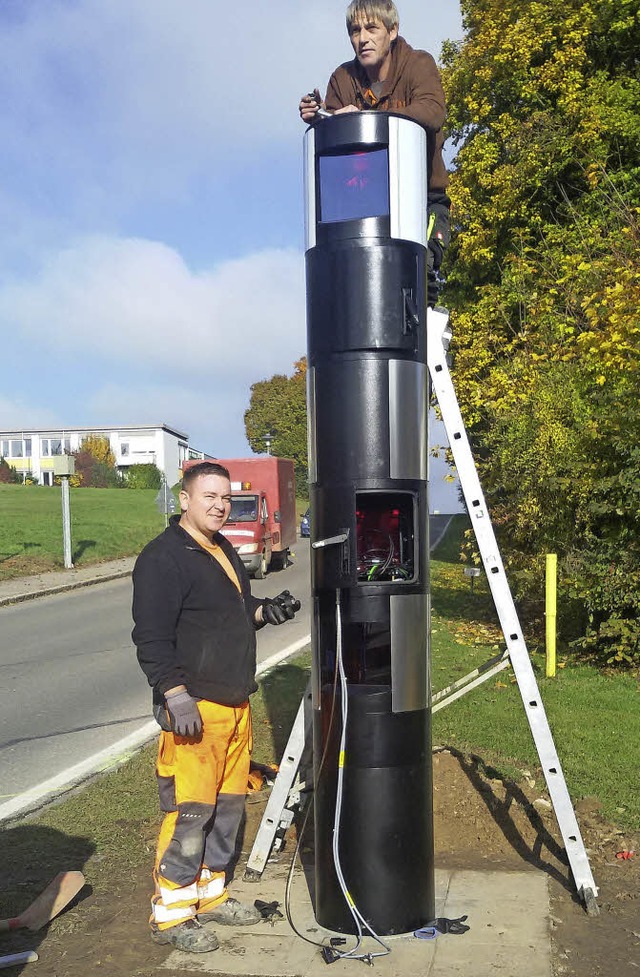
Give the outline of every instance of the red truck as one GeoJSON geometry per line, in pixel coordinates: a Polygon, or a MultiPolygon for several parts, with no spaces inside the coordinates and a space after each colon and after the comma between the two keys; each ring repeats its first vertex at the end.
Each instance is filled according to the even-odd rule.
{"type": "MultiPolygon", "coordinates": [[[[290,548],[295,544],[297,526],[296,517],[294,461],[270,456],[256,456],[242,459],[211,459],[229,469],[232,489],[232,501],[230,517],[222,531],[235,548],[249,573],[257,579],[264,579],[270,564],[274,568],[286,567],[290,548]]],[[[185,469],[201,462],[194,460],[183,464],[185,469]]]]}
{"type": "Polygon", "coordinates": [[[218,459],[230,472],[232,491],[231,514],[222,532],[233,545],[249,573],[257,579],[264,579],[269,566],[281,568],[287,565],[290,547],[294,545],[296,540],[295,478],[293,460],[269,456],[256,456],[242,459],[218,459]]]}

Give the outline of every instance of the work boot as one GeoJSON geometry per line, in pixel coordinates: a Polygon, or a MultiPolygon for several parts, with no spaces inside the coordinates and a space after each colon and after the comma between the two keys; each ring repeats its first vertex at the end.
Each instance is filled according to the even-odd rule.
{"type": "Polygon", "coordinates": [[[212,922],[224,925],[250,925],[259,922],[262,918],[261,913],[253,907],[244,905],[234,898],[229,898],[223,903],[210,912],[199,913],[197,917],[200,923],[205,923],[212,922]]]}
{"type": "Polygon", "coordinates": [[[152,940],[156,943],[162,945],[172,945],[183,952],[202,953],[216,950],[219,946],[219,942],[214,934],[206,930],[194,917],[162,931],[152,926],[152,940]]]}

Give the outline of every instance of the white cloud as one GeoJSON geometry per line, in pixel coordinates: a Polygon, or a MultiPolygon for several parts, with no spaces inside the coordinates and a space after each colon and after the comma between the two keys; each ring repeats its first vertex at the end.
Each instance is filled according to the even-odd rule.
{"type": "Polygon", "coordinates": [[[49,257],[36,278],[7,285],[0,293],[0,317],[15,332],[36,338],[41,346],[99,355],[117,368],[118,363],[150,372],[156,368],[175,374],[187,371],[196,378],[210,378],[212,383],[253,376],[251,382],[289,369],[305,350],[304,268],[301,254],[293,250],[271,250],[224,263],[209,271],[193,274],[177,252],[161,243],[142,240],[91,237],[49,257]]]}
{"type": "Polygon", "coordinates": [[[324,3],[317,8],[300,6],[296,0],[278,0],[277,14],[261,0],[248,0],[242,5],[227,5],[223,11],[210,0],[87,0],[72,4],[48,0],[46,17],[37,3],[26,8],[26,16],[7,29],[0,18],[0,54],[5,68],[0,85],[0,134],[9,159],[31,171],[48,170],[52,182],[60,170],[85,185],[110,183],[121,194],[164,190],[180,196],[183,175],[222,163],[230,149],[301,136],[303,129],[297,114],[298,98],[309,85],[322,84],[336,61],[336,42],[343,27],[324,3]],[[322,48],[332,37],[334,50],[329,61],[322,48]]]}
{"type": "MultiPolygon", "coordinates": [[[[352,56],[343,20],[347,2],[330,0],[314,5],[299,4],[299,0],[279,0],[275,5],[256,0],[223,6],[207,0],[85,0],[74,3],[48,0],[45,17],[39,4],[27,5],[26,15],[0,34],[1,55],[11,71],[5,84],[27,114],[26,122],[42,130],[54,124],[50,114],[73,109],[76,120],[98,109],[103,113],[92,118],[97,130],[118,120],[125,135],[167,144],[186,129],[197,139],[209,143],[221,132],[248,142],[300,130],[296,106],[300,94],[318,84],[322,89],[333,67],[352,56]]],[[[400,2],[401,31],[415,46],[428,48],[437,58],[443,38],[460,33],[460,16],[458,0],[427,4],[422,0],[400,2]]]]}

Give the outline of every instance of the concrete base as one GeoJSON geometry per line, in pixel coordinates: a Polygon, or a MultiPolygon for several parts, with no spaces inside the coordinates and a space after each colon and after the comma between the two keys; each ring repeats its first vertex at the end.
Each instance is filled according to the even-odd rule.
{"type": "MultiPolygon", "coordinates": [[[[536,871],[510,872],[438,870],[436,874],[436,906],[438,915],[453,918],[466,914],[470,929],[462,935],[438,935],[435,940],[418,940],[411,934],[386,938],[391,954],[375,958],[375,972],[381,977],[406,977],[410,974],[438,977],[461,975],[477,977],[514,977],[552,977],[549,925],[549,902],[546,876],[536,871]]],[[[327,974],[327,966],[317,948],[294,933],[285,918],[272,925],[267,922],[248,927],[212,927],[222,944],[216,952],[199,955],[173,951],[163,966],[167,970],[241,977],[319,977],[327,974]]],[[[281,865],[269,864],[260,883],[232,882],[231,893],[245,903],[253,904],[255,898],[285,903],[286,864],[281,865]]],[[[291,915],[302,936],[320,943],[332,935],[315,923],[308,887],[302,870],[297,869],[294,877],[291,896],[291,915]]],[[[339,960],[331,965],[330,977],[358,973],[359,961],[339,960]]],[[[374,953],[380,949],[370,937],[363,941],[363,952],[374,953]]],[[[352,938],[343,949],[354,946],[352,938]]]]}

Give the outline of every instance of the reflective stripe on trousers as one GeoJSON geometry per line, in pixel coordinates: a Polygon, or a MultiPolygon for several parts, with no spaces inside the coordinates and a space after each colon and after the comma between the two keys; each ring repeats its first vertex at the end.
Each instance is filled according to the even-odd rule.
{"type": "Polygon", "coordinates": [[[161,807],[167,813],[159,833],[154,874],[155,892],[152,902],[152,921],[161,929],[176,925],[197,913],[210,911],[228,898],[225,882],[226,871],[235,849],[236,838],[243,814],[252,745],[251,714],[248,702],[238,707],[228,707],[202,700],[198,704],[203,720],[203,733],[196,739],[181,737],[169,732],[161,732],[158,752],[157,773],[161,807]]]}

